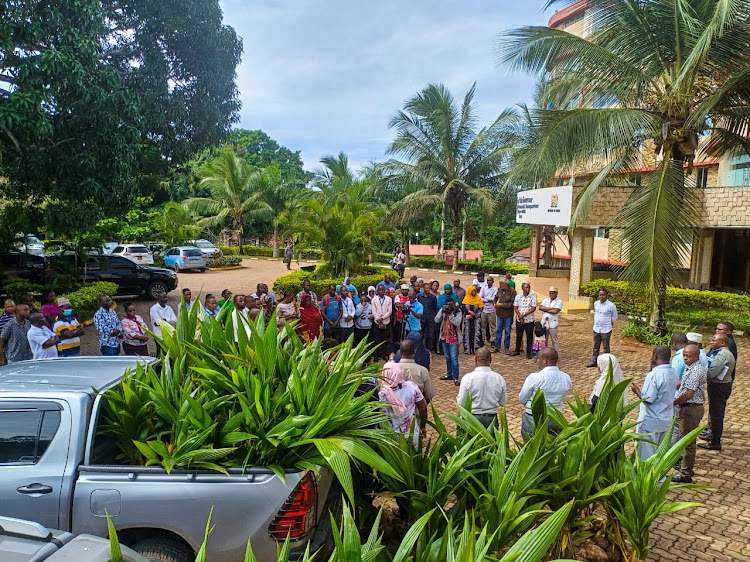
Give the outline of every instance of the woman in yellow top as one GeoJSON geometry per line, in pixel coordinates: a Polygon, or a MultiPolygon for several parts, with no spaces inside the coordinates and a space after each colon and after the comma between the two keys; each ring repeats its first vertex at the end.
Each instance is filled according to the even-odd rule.
{"type": "Polygon", "coordinates": [[[464,298],[462,302],[462,308],[464,315],[464,328],[463,333],[465,354],[474,354],[476,349],[481,346],[481,315],[484,304],[478,293],[478,289],[475,285],[471,285],[467,290],[464,298]]]}

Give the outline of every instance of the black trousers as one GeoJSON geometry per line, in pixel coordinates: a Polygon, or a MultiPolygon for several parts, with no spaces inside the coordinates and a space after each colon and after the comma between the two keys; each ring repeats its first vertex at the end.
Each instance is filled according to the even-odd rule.
{"type": "Polygon", "coordinates": [[[421,324],[422,326],[422,333],[425,347],[429,350],[434,350],[435,342],[435,330],[436,328],[434,320],[422,320],[421,324]]]}
{"type": "Polygon", "coordinates": [[[596,362],[600,351],[600,347],[603,347],[603,352],[606,354],[610,353],[610,343],[611,331],[607,333],[600,333],[594,332],[593,361],[596,362]]]}
{"type": "Polygon", "coordinates": [[[528,358],[532,355],[532,350],[533,330],[534,326],[533,322],[525,323],[520,323],[516,321],[516,345],[515,352],[520,354],[524,332],[526,336],[526,354],[528,358]]]}
{"type": "Polygon", "coordinates": [[[326,338],[331,338],[338,339],[336,338],[337,332],[337,328],[333,328],[329,327],[330,328],[324,328],[323,331],[323,337],[326,338]]]}
{"type": "Polygon", "coordinates": [[[378,347],[373,356],[383,359],[388,357],[388,338],[390,330],[390,325],[385,325],[385,328],[382,328],[376,323],[373,328],[374,342],[378,347]]]}
{"type": "Polygon", "coordinates": [[[709,416],[711,427],[711,444],[716,445],[721,445],[721,439],[723,434],[724,420],[727,402],[731,394],[733,383],[709,383],[707,385],[709,401],[709,416]]]}
{"type": "Polygon", "coordinates": [[[366,329],[354,327],[354,342],[356,346],[363,340],[369,337],[372,330],[371,328],[366,329]]]}
{"type": "Polygon", "coordinates": [[[354,327],[340,328],[336,328],[336,340],[340,343],[344,343],[354,332],[354,327]]]}

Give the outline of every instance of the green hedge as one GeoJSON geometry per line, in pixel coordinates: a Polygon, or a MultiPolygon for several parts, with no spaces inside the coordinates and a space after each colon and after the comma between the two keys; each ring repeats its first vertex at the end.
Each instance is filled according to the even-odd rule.
{"type": "MultiPolygon", "coordinates": [[[[471,260],[459,260],[457,270],[468,271],[475,271],[482,270],[489,274],[504,274],[509,273],[514,275],[521,274],[529,274],[529,268],[525,265],[509,264],[500,262],[496,263],[484,263],[471,260]]],[[[443,260],[439,260],[431,257],[411,257],[409,267],[415,267],[444,270],[451,268],[443,260]]]]}
{"type": "Polygon", "coordinates": [[[622,328],[622,335],[626,337],[633,337],[639,342],[655,346],[658,345],[671,345],[672,331],[668,332],[665,336],[661,336],[652,332],[645,323],[632,321],[622,328]]]}
{"type": "MultiPolygon", "coordinates": [[[[667,320],[677,328],[705,326],[710,327],[721,321],[728,321],[733,323],[737,329],[747,331],[750,327],[750,296],[744,294],[688,289],[670,286],[666,292],[667,320]]],[[[636,317],[647,317],[651,312],[646,293],[642,288],[624,281],[601,279],[582,285],[578,295],[596,298],[600,289],[608,289],[610,300],[616,304],[619,312],[636,317]]]]}
{"type": "MultiPolygon", "coordinates": [[[[273,249],[269,247],[261,247],[249,245],[243,245],[241,255],[247,256],[268,257],[272,257],[273,249]]],[[[235,256],[240,255],[239,247],[220,246],[219,248],[225,256],[235,256]]]]}
{"type": "Polygon", "coordinates": [[[238,256],[224,256],[221,258],[211,258],[206,261],[208,267],[229,267],[236,266],[240,265],[242,261],[242,257],[238,256]]]}
{"type": "Polygon", "coordinates": [[[0,293],[3,297],[12,299],[15,301],[19,301],[23,295],[30,294],[36,296],[40,296],[44,289],[42,285],[34,283],[24,279],[15,279],[2,282],[2,290],[0,293]]]}
{"type": "MultiPolygon", "coordinates": [[[[343,277],[337,278],[320,277],[316,278],[315,272],[312,273],[300,270],[276,279],[273,286],[273,292],[278,296],[282,296],[287,289],[291,289],[296,293],[302,290],[302,283],[304,279],[309,278],[313,292],[320,298],[327,293],[329,284],[334,284],[339,285],[343,283],[343,277]]],[[[352,277],[352,282],[355,286],[359,294],[364,294],[369,286],[375,286],[383,280],[383,273],[360,276],[352,277]]]]}
{"type": "MultiPolygon", "coordinates": [[[[58,298],[65,297],[70,301],[76,316],[79,320],[87,320],[93,317],[93,313],[99,308],[99,297],[104,294],[112,296],[113,298],[118,289],[118,284],[109,282],[96,282],[83,285],[80,289],[70,293],[58,295],[58,298]]],[[[37,303],[37,307],[41,308],[41,304],[37,303]]],[[[0,315],[4,310],[0,309],[0,315]]],[[[40,294],[41,290],[36,293],[40,294]]]]}

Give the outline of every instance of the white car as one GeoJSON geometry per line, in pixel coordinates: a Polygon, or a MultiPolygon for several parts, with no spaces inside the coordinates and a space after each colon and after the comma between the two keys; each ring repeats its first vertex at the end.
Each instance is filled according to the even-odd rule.
{"type": "Polygon", "coordinates": [[[124,245],[119,245],[113,249],[111,255],[121,256],[141,265],[154,265],[153,255],[144,244],[122,244],[124,245]]]}
{"type": "Polygon", "coordinates": [[[101,250],[102,255],[111,255],[114,250],[114,249],[118,247],[118,243],[116,242],[107,242],[102,245],[102,252],[101,250]]]}
{"type": "Polygon", "coordinates": [[[214,244],[209,241],[205,239],[200,239],[198,240],[189,241],[189,243],[199,248],[206,259],[213,258],[222,258],[222,252],[214,244]]]}

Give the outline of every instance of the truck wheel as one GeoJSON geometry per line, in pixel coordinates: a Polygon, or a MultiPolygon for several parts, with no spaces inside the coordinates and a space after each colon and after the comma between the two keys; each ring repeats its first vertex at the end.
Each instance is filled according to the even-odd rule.
{"type": "Polygon", "coordinates": [[[164,292],[168,292],[168,287],[162,282],[156,281],[151,283],[148,287],[147,292],[147,296],[154,300],[158,298],[159,293],[164,292]]]}
{"type": "Polygon", "coordinates": [[[207,268],[199,268],[199,272],[201,273],[205,273],[206,269],[207,268]]]}
{"type": "Polygon", "coordinates": [[[195,558],[195,554],[190,547],[183,543],[173,539],[156,537],[145,539],[135,544],[132,548],[137,552],[152,562],[194,562],[195,558]]]}

